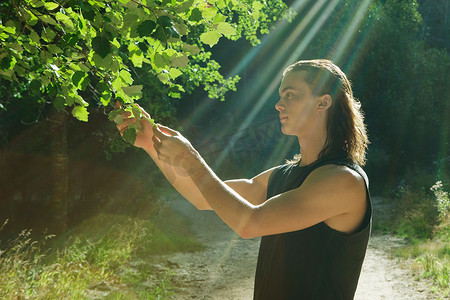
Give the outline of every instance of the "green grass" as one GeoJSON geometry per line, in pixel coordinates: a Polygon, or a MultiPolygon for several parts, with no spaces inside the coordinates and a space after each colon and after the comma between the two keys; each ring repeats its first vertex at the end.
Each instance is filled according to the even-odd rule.
{"type": "Polygon", "coordinates": [[[435,238],[426,240],[415,240],[408,245],[396,250],[396,254],[400,257],[405,258],[413,258],[413,268],[420,277],[429,279],[433,284],[432,290],[438,295],[450,297],[450,250],[449,238],[443,239],[439,238],[435,238]]]}
{"type": "Polygon", "coordinates": [[[389,219],[385,219],[376,226],[379,230],[384,231],[388,228],[394,233],[401,237],[405,238],[408,242],[406,246],[396,250],[396,254],[400,257],[405,258],[412,258],[414,262],[412,266],[420,277],[429,279],[432,283],[432,288],[435,293],[444,297],[450,297],[450,285],[449,281],[450,273],[450,223],[448,193],[444,191],[446,187],[439,182],[431,187],[425,188],[418,185],[415,187],[404,185],[398,188],[393,199],[393,214],[389,219]]]}
{"type": "Polygon", "coordinates": [[[32,241],[31,231],[24,231],[13,241],[9,241],[9,247],[0,251],[0,299],[85,299],[99,292],[106,293],[105,299],[167,299],[171,293],[171,270],[153,270],[151,262],[153,255],[172,253],[178,251],[196,251],[202,249],[201,245],[192,238],[184,221],[168,210],[162,209],[150,219],[136,218],[110,214],[101,214],[85,221],[65,235],[57,238],[51,237],[38,241],[32,241]],[[150,284],[148,279],[153,275],[158,279],[150,284]],[[141,262],[137,267],[134,262],[141,262]]]}

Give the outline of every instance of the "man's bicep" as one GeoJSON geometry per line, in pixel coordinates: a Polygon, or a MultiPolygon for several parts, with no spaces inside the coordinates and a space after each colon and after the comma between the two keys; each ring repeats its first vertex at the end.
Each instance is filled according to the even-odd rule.
{"type": "Polygon", "coordinates": [[[224,182],[245,199],[254,205],[258,205],[263,203],[266,199],[267,191],[267,187],[269,178],[274,168],[267,170],[250,179],[240,179],[228,180],[224,182]]]}

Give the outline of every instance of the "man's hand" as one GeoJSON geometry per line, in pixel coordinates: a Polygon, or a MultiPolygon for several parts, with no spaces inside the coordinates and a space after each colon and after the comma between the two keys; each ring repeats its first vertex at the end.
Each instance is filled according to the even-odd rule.
{"type": "Polygon", "coordinates": [[[153,127],[153,145],[159,159],[175,167],[180,168],[185,171],[187,175],[194,171],[196,163],[198,165],[198,154],[189,141],[177,131],[165,126],[159,124],[155,127],[153,127]]]}
{"type": "MultiPolygon", "coordinates": [[[[150,119],[150,115],[141,107],[136,104],[142,113],[145,118],[141,118],[139,121],[142,127],[142,132],[141,130],[137,130],[136,140],[135,141],[134,146],[142,148],[147,152],[154,151],[152,140],[153,136],[153,129],[152,131],[153,124],[147,119],[150,119]]],[[[123,135],[124,131],[128,129],[128,127],[136,122],[135,118],[131,117],[131,113],[126,111],[122,113],[123,122],[117,125],[118,130],[119,130],[121,135],[123,135]]]]}

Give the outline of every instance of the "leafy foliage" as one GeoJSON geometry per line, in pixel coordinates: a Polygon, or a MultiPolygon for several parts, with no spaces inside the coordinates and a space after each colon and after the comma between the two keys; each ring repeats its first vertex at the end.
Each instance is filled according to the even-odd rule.
{"type": "Polygon", "coordinates": [[[168,96],[178,98],[185,90],[184,86],[187,82],[182,75],[194,76],[193,85],[203,84],[211,97],[223,99],[226,91],[234,88],[238,77],[226,79],[220,74],[218,64],[210,59],[210,53],[204,48],[216,45],[222,37],[235,40],[244,35],[253,45],[259,42],[257,35],[268,32],[268,27],[286,12],[286,5],[279,1],[254,1],[220,0],[211,1],[195,0],[166,0],[162,1],[144,0],[123,0],[117,1],[103,0],[77,1],[11,0],[0,3],[0,76],[18,84],[40,91],[46,102],[50,102],[58,109],[71,108],[73,116],[82,121],[88,121],[88,107],[92,97],[98,105],[109,106],[117,100],[124,104],[131,104],[142,96],[143,85],[135,84],[137,69],[148,66],[147,70],[152,73],[168,88],[168,96]]]}

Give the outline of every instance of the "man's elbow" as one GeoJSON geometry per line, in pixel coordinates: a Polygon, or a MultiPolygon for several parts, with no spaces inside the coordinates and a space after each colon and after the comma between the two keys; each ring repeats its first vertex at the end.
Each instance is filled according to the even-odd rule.
{"type": "Polygon", "coordinates": [[[251,239],[259,236],[257,235],[256,235],[250,232],[244,231],[240,232],[238,232],[239,237],[243,239],[251,239]]]}
{"type": "Polygon", "coordinates": [[[211,210],[212,210],[211,206],[207,203],[194,203],[195,208],[198,210],[204,211],[211,210]]]}
{"type": "Polygon", "coordinates": [[[246,218],[245,219],[240,225],[236,231],[235,229],[236,232],[241,238],[246,239],[250,239],[261,236],[260,235],[258,230],[258,226],[256,221],[255,212],[252,212],[251,215],[246,218]]]}

